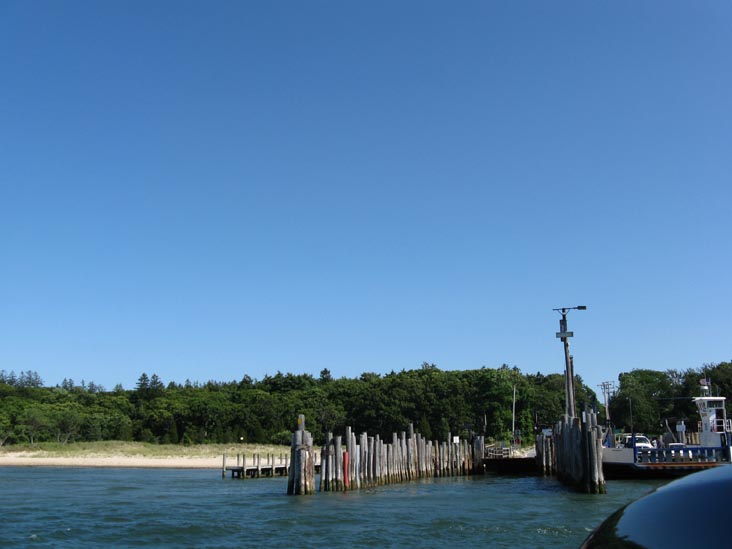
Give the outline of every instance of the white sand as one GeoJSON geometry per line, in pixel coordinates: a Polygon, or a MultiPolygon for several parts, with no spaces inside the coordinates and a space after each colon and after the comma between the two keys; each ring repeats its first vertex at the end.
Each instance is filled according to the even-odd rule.
{"type": "Polygon", "coordinates": [[[86,456],[64,457],[51,457],[39,456],[25,452],[9,453],[0,454],[0,466],[20,466],[24,467],[33,466],[58,467],[102,467],[125,468],[175,468],[198,469],[221,469],[224,456],[214,457],[154,457],[132,456],[86,456]]]}

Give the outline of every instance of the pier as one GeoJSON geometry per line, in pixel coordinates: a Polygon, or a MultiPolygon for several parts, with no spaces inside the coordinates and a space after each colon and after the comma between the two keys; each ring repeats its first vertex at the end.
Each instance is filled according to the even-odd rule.
{"type": "MultiPolygon", "coordinates": [[[[290,463],[290,458],[285,454],[281,454],[277,456],[273,454],[267,454],[264,456],[257,454],[250,457],[243,454],[236,454],[236,464],[226,461],[234,457],[224,454],[222,466],[222,479],[230,472],[231,478],[241,479],[248,478],[273,477],[284,477],[288,476],[290,463]]],[[[319,456],[315,456],[315,466],[316,472],[320,472],[320,463],[319,456]]]]}
{"type": "Polygon", "coordinates": [[[304,429],[305,419],[302,414],[298,418],[298,428],[293,434],[290,455],[281,454],[277,456],[272,454],[248,456],[236,454],[236,465],[225,454],[222,467],[222,478],[229,474],[236,479],[271,477],[288,477],[288,495],[314,494],[316,490],[323,492],[356,490],[420,479],[467,476],[489,472],[501,474],[536,474],[536,461],[532,458],[513,457],[511,448],[487,447],[483,436],[475,436],[470,441],[448,433],[446,441],[428,440],[410,425],[406,431],[395,433],[386,441],[378,435],[371,436],[366,431],[358,435],[348,426],[343,435],[326,434],[326,442],[318,452],[314,447],[311,434],[304,429]],[[316,484],[315,474],[320,477],[316,484]]]}

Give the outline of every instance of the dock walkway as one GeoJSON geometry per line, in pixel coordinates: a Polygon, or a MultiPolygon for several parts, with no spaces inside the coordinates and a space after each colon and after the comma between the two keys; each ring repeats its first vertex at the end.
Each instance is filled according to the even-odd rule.
{"type": "MultiPolygon", "coordinates": [[[[232,463],[227,463],[227,455],[223,454],[222,477],[225,477],[227,473],[230,473],[231,477],[240,479],[249,478],[274,477],[287,477],[289,473],[289,456],[282,454],[277,456],[269,454],[263,457],[259,454],[249,457],[242,454],[236,454],[236,466],[232,463]]],[[[316,472],[320,472],[320,462],[316,454],[316,472]]]]}

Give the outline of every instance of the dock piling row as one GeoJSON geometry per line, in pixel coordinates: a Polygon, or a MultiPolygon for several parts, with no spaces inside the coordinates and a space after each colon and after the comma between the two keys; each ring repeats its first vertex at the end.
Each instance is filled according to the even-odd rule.
{"type": "Polygon", "coordinates": [[[345,429],[345,440],[329,432],[326,436],[326,442],[321,451],[323,467],[321,472],[320,491],[344,491],[396,483],[422,478],[470,475],[483,471],[483,457],[485,450],[485,437],[476,437],[472,445],[466,440],[453,441],[451,435],[448,442],[428,441],[410,425],[408,431],[392,434],[391,441],[387,443],[378,436],[370,436],[365,431],[357,437],[350,426],[345,429]]]}

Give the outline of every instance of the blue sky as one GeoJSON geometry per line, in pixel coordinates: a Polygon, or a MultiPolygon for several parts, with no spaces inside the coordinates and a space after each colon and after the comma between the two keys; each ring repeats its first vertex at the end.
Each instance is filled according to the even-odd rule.
{"type": "Polygon", "coordinates": [[[0,12],[0,370],[37,370],[48,386],[69,378],[132,388],[141,373],[157,373],[165,382],[258,379],[278,371],[317,374],[326,367],[337,377],[413,369],[426,360],[446,370],[515,365],[526,373],[563,371],[556,307],[585,304],[589,310],[569,313],[576,370],[592,388],[633,368],[684,369],[732,359],[730,180],[732,159],[732,5],[725,1],[694,2],[97,2],[5,1],[0,12]]]}

